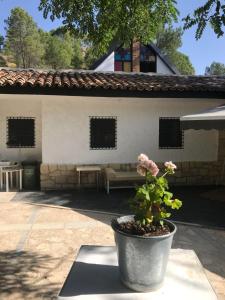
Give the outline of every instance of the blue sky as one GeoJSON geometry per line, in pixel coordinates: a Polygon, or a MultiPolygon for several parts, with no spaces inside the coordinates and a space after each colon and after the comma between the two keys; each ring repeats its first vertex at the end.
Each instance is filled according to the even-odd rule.
{"type": "MultiPolygon", "coordinates": [[[[183,45],[180,51],[181,51],[189,56],[191,61],[195,68],[197,74],[204,74],[205,67],[209,65],[214,61],[221,62],[225,64],[225,36],[219,39],[215,35],[209,26],[204,33],[202,38],[197,42],[194,37],[195,30],[193,29],[185,31],[183,38],[183,45]]],[[[4,19],[6,19],[10,13],[11,9],[17,6],[19,6],[26,10],[34,19],[38,26],[42,28],[47,31],[57,27],[61,24],[59,20],[52,22],[50,19],[46,20],[43,18],[42,13],[38,11],[39,0],[0,0],[0,34],[4,34],[4,19]]],[[[189,13],[193,11],[193,9],[199,6],[205,0],[178,0],[178,8],[180,12],[180,19],[189,13]]],[[[181,22],[175,25],[178,26],[181,22]]]]}

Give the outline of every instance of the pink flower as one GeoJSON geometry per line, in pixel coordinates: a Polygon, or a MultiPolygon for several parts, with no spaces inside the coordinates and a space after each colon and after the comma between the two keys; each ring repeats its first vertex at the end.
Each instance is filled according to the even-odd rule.
{"type": "Polygon", "coordinates": [[[137,168],[137,172],[142,176],[146,176],[146,171],[147,173],[146,167],[145,169],[142,165],[138,165],[137,168]]]}
{"type": "Polygon", "coordinates": [[[140,154],[138,157],[138,162],[140,162],[141,163],[146,161],[149,160],[148,156],[144,154],[140,154]]]}
{"type": "Polygon", "coordinates": [[[137,172],[142,176],[146,176],[147,171],[149,171],[152,175],[153,176],[157,176],[159,169],[157,165],[151,160],[149,160],[148,156],[147,156],[144,154],[140,154],[138,157],[138,161],[139,163],[137,167],[137,172]]]}
{"type": "Polygon", "coordinates": [[[157,176],[158,172],[159,172],[159,168],[158,167],[152,160],[147,160],[149,161],[145,161],[144,164],[144,165],[148,171],[153,175],[151,176],[157,176]]]}
{"type": "Polygon", "coordinates": [[[171,162],[173,161],[168,161],[170,162],[165,162],[165,164],[164,164],[167,169],[174,171],[176,168],[177,170],[177,166],[176,165],[171,162]]]}

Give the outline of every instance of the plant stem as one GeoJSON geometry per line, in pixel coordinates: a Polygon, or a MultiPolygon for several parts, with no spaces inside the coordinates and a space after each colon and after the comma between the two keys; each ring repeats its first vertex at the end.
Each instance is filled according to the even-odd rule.
{"type": "Polygon", "coordinates": [[[169,172],[170,171],[166,171],[161,177],[165,177],[169,172]]]}

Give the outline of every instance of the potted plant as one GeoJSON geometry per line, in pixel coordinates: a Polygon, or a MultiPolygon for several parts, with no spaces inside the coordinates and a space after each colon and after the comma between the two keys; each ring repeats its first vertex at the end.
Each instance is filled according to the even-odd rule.
{"type": "Polygon", "coordinates": [[[121,281],[128,287],[136,291],[145,292],[157,289],[162,285],[164,278],[173,237],[176,231],[176,226],[171,222],[165,219],[171,216],[167,208],[175,209],[179,209],[183,203],[179,200],[173,198],[173,194],[169,190],[168,183],[166,176],[175,174],[176,165],[171,162],[165,162],[165,171],[160,175],[158,166],[144,154],[139,154],[138,161],[137,171],[141,176],[145,176],[145,182],[142,186],[138,187],[134,198],[131,202],[131,207],[134,211],[134,215],[125,216],[112,220],[112,227],[114,232],[117,249],[120,277],[121,281]]]}

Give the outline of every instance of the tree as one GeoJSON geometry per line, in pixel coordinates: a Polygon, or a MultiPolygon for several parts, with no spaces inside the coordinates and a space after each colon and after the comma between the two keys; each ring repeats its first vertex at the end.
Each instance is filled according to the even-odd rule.
{"type": "Polygon", "coordinates": [[[84,68],[89,69],[93,64],[95,62],[102,56],[100,55],[99,55],[97,50],[96,49],[95,45],[86,41],[85,40],[84,49],[84,68]]]}
{"type": "Polygon", "coordinates": [[[139,1],[133,0],[109,0],[105,1],[87,0],[40,0],[40,4],[39,9],[42,10],[45,18],[49,16],[53,20],[56,18],[62,18],[65,27],[79,35],[79,37],[85,37],[94,44],[98,46],[97,49],[99,53],[105,53],[114,39],[128,45],[133,38],[137,39],[144,43],[148,43],[151,39],[155,37],[156,31],[160,24],[169,23],[177,19],[178,12],[175,6],[177,0],[143,0],[139,1]]]}
{"type": "Polygon", "coordinates": [[[197,28],[195,36],[197,40],[200,39],[208,23],[209,23],[217,36],[218,37],[219,37],[223,36],[224,32],[223,26],[224,28],[225,24],[225,1],[223,0],[207,0],[203,5],[194,10],[193,14],[192,15],[188,14],[183,20],[185,21],[184,28],[184,29],[188,29],[194,26],[196,24],[197,28]]]}
{"type": "Polygon", "coordinates": [[[0,36],[0,53],[2,51],[4,44],[4,38],[1,34],[0,36]]]}
{"type": "Polygon", "coordinates": [[[225,64],[217,62],[213,62],[209,67],[206,67],[205,74],[206,75],[225,75],[225,64]]]}
{"type": "Polygon", "coordinates": [[[156,45],[164,55],[168,57],[170,61],[174,64],[180,73],[186,75],[191,75],[195,74],[195,70],[188,56],[178,51],[178,50],[182,45],[182,38],[183,32],[181,27],[174,29],[170,26],[166,28],[160,28],[156,35],[156,37],[155,41],[156,45]]]}
{"type": "MultiPolygon", "coordinates": [[[[129,42],[135,38],[146,44],[150,40],[152,40],[160,24],[170,23],[177,19],[178,11],[176,8],[176,0],[143,0],[139,1],[133,0],[109,0],[105,1],[85,0],[40,0],[39,10],[42,10],[45,18],[49,15],[52,20],[56,18],[63,18],[64,25],[71,30],[74,30],[83,36],[87,35],[90,40],[96,44],[100,45],[99,48],[100,52],[105,52],[113,40],[118,40],[122,43],[129,42]]],[[[225,16],[225,7],[224,0],[206,0],[203,5],[194,10],[192,15],[188,14],[183,20],[185,21],[184,28],[185,30],[197,24],[196,39],[200,38],[207,24],[209,22],[218,38],[224,34],[225,16]]]]}
{"type": "Polygon", "coordinates": [[[59,36],[52,33],[49,38],[48,40],[45,59],[46,60],[46,64],[50,66],[54,69],[70,68],[71,66],[73,55],[73,45],[69,33],[67,33],[64,35],[59,36]]]}
{"type": "Polygon", "coordinates": [[[82,41],[79,39],[73,39],[73,52],[72,61],[71,63],[74,68],[79,69],[83,68],[84,64],[84,52],[82,48],[82,41]]]}
{"type": "Polygon", "coordinates": [[[189,57],[183,53],[177,51],[173,53],[173,54],[170,58],[172,63],[175,65],[179,72],[183,75],[193,75],[195,74],[195,70],[191,62],[190,61],[189,57]]]}
{"type": "Polygon", "coordinates": [[[168,56],[172,53],[173,53],[179,48],[182,46],[182,36],[183,34],[182,29],[181,27],[174,29],[170,26],[166,28],[165,27],[159,28],[159,29],[156,35],[155,41],[156,45],[160,50],[163,54],[168,56]]]}
{"type": "Polygon", "coordinates": [[[44,48],[41,42],[40,37],[37,26],[34,22],[31,16],[28,15],[26,11],[18,7],[13,9],[12,8],[9,18],[5,21],[6,25],[6,47],[9,53],[11,53],[15,58],[17,67],[21,67],[26,68],[39,66],[41,64],[41,60],[44,53],[44,48]]]}
{"type": "Polygon", "coordinates": [[[6,61],[3,55],[0,54],[0,67],[7,67],[6,61]]]}

